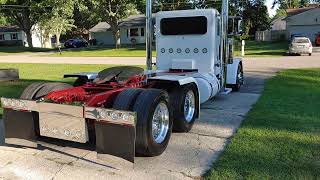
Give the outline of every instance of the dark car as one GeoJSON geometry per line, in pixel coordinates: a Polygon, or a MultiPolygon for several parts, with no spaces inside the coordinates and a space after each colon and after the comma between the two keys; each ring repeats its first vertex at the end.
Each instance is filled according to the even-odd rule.
{"type": "Polygon", "coordinates": [[[65,48],[75,48],[86,47],[88,46],[88,42],[83,39],[71,39],[67,40],[64,44],[65,48]]]}

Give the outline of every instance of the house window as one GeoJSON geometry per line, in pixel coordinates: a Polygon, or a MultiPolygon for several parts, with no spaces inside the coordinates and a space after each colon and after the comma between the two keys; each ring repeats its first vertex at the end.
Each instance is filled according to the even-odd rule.
{"type": "Polygon", "coordinates": [[[16,33],[12,33],[11,36],[11,40],[18,40],[18,34],[16,33]]]}
{"type": "Polygon", "coordinates": [[[145,35],[144,30],[144,28],[141,28],[141,36],[143,37],[145,35]]]}
{"type": "Polygon", "coordinates": [[[126,34],[127,32],[127,37],[129,37],[129,29],[127,29],[126,34]]]}
{"type": "Polygon", "coordinates": [[[132,28],[134,29],[130,29],[130,37],[139,36],[138,32],[138,28],[132,28]]]}
{"type": "Polygon", "coordinates": [[[5,40],[4,35],[5,34],[0,34],[0,41],[4,41],[5,40]]]}

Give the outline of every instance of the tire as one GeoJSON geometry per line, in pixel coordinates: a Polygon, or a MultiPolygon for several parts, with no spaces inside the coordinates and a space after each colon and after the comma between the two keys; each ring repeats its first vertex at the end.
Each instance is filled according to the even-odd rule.
{"type": "Polygon", "coordinates": [[[106,79],[106,78],[114,75],[119,74],[118,79],[116,79],[120,81],[125,80],[132,76],[142,74],[144,71],[144,69],[139,67],[129,66],[116,66],[118,67],[113,67],[105,69],[99,72],[96,79],[95,78],[94,82],[98,82],[98,81],[106,79]]]}
{"type": "Polygon", "coordinates": [[[77,78],[73,85],[75,87],[82,86],[88,82],[89,82],[88,78],[86,77],[80,77],[78,78],[77,78]]]}
{"type": "Polygon", "coordinates": [[[199,110],[198,112],[199,103],[198,98],[199,100],[199,95],[196,87],[193,83],[188,85],[182,86],[183,87],[173,89],[170,93],[170,100],[171,106],[176,109],[174,109],[173,120],[173,131],[178,132],[189,132],[192,128],[197,116],[198,116],[199,110]],[[190,110],[187,116],[188,117],[186,117],[184,109],[187,95],[190,91],[192,92],[194,99],[194,109],[192,113],[191,111],[190,113],[191,109],[190,110]]]}
{"type": "Polygon", "coordinates": [[[45,96],[51,92],[62,90],[74,87],[70,85],[65,83],[45,83],[44,87],[37,92],[35,96],[36,99],[38,99],[44,96],[45,96]]]}
{"type": "Polygon", "coordinates": [[[239,64],[237,72],[236,84],[234,84],[231,86],[232,90],[232,91],[236,92],[240,91],[241,86],[243,83],[243,68],[241,64],[239,64]],[[242,80],[240,79],[239,74],[240,72],[242,75],[242,80]]]}
{"type": "Polygon", "coordinates": [[[123,91],[117,96],[113,105],[113,108],[117,110],[119,110],[132,111],[133,109],[134,104],[138,96],[143,90],[144,89],[134,88],[130,88],[123,91]]]}
{"type": "Polygon", "coordinates": [[[156,156],[162,154],[165,150],[169,142],[170,137],[172,132],[172,126],[173,122],[172,118],[172,114],[169,102],[169,97],[167,92],[162,90],[154,89],[146,89],[139,95],[134,105],[133,110],[137,113],[136,134],[136,152],[141,155],[148,156],[156,156]],[[152,121],[154,114],[156,110],[159,106],[162,107],[166,106],[168,111],[163,112],[167,112],[167,116],[168,120],[167,125],[167,131],[163,137],[161,142],[157,142],[153,135],[152,129],[153,125],[153,121],[152,121]]]}
{"type": "Polygon", "coordinates": [[[37,83],[33,83],[28,86],[24,90],[20,96],[20,99],[29,100],[36,100],[35,96],[40,89],[41,89],[45,86],[46,82],[35,82],[37,83]]]}
{"type": "Polygon", "coordinates": [[[309,53],[309,56],[313,55],[311,54],[313,53],[309,53]]]}

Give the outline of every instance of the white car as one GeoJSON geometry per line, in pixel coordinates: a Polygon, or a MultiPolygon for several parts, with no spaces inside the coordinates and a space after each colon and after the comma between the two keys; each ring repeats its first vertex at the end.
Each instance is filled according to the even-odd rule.
{"type": "Polygon", "coordinates": [[[308,54],[310,57],[312,54],[312,44],[309,38],[305,37],[294,37],[291,42],[289,48],[289,54],[308,54]]]}

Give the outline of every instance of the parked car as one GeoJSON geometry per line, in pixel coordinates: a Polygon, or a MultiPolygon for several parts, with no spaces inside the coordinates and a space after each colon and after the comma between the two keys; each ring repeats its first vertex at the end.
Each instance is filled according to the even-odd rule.
{"type": "Polygon", "coordinates": [[[318,33],[315,40],[315,44],[316,46],[320,46],[320,33],[318,33]]]}
{"type": "Polygon", "coordinates": [[[312,54],[312,44],[309,38],[305,37],[294,37],[291,42],[289,48],[289,54],[308,54],[310,57],[312,54]]]}
{"type": "Polygon", "coordinates": [[[75,48],[86,47],[88,46],[88,42],[86,40],[82,39],[71,39],[67,40],[64,44],[65,48],[75,48]]]}

